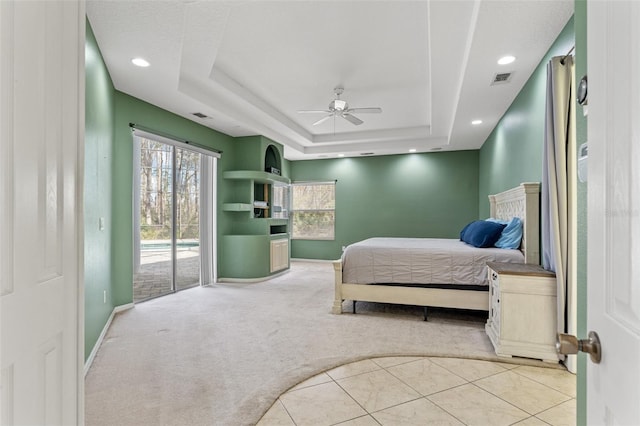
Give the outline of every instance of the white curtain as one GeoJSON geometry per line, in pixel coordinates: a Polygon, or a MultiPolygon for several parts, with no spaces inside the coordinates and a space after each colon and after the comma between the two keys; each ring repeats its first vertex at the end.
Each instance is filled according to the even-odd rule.
{"type": "Polygon", "coordinates": [[[141,143],[139,137],[133,137],[133,220],[133,253],[134,257],[133,262],[133,270],[134,274],[139,272],[141,260],[140,254],[141,247],[140,224],[141,198],[140,191],[141,183],[140,172],[141,150],[141,143]]]}
{"type": "Polygon", "coordinates": [[[555,272],[557,280],[557,306],[558,332],[565,332],[566,326],[567,274],[569,266],[568,247],[569,234],[568,223],[569,212],[568,189],[568,147],[574,144],[569,142],[574,136],[571,130],[573,89],[572,91],[573,56],[551,58],[547,66],[547,83],[546,106],[541,205],[542,264],[544,268],[555,272]]]}
{"type": "Polygon", "coordinates": [[[201,155],[200,216],[200,233],[201,255],[201,285],[207,285],[215,283],[217,279],[216,262],[217,251],[216,250],[217,243],[216,234],[216,190],[217,158],[209,155],[201,155]]]}

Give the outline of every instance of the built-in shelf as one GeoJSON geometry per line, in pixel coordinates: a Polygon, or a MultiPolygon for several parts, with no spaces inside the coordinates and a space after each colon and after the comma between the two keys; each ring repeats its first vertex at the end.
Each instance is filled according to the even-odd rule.
{"type": "Polygon", "coordinates": [[[254,207],[253,206],[252,204],[244,203],[224,203],[223,206],[223,211],[237,212],[241,212],[252,211],[254,207]]]}
{"type": "Polygon", "coordinates": [[[282,217],[287,215],[287,209],[283,208],[288,202],[290,179],[279,174],[282,169],[282,146],[262,137],[249,137],[243,141],[247,156],[237,162],[242,165],[239,170],[230,170],[222,172],[222,176],[233,189],[226,194],[222,209],[229,215],[230,222],[227,232],[221,236],[221,279],[244,280],[264,279],[289,268],[290,247],[289,220],[282,217]]]}
{"type": "Polygon", "coordinates": [[[269,207],[268,203],[263,203],[259,201],[254,201],[253,206],[253,208],[258,209],[269,209],[269,207]]]}
{"type": "Polygon", "coordinates": [[[270,227],[270,234],[272,235],[283,234],[287,234],[287,225],[285,224],[271,224],[270,227]]]}
{"type": "Polygon", "coordinates": [[[244,170],[239,170],[235,171],[227,171],[223,172],[223,178],[227,179],[244,180],[252,180],[257,183],[270,184],[290,184],[290,179],[270,173],[262,171],[244,170]]]}

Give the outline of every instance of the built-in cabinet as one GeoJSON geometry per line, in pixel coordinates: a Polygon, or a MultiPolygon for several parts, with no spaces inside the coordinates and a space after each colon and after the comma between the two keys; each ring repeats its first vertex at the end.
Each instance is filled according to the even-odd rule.
{"type": "Polygon", "coordinates": [[[549,362],[558,363],[558,356],[555,349],[557,316],[556,278],[553,272],[547,271],[537,265],[487,262],[490,286],[489,293],[489,317],[485,329],[495,349],[497,355],[508,357],[516,356],[540,359],[549,362]]]}
{"type": "Polygon", "coordinates": [[[263,137],[252,137],[245,140],[243,161],[238,162],[239,169],[222,172],[222,176],[229,190],[222,204],[223,213],[230,216],[231,229],[221,237],[221,280],[237,280],[256,281],[287,269],[290,263],[288,206],[290,180],[281,175],[281,146],[263,137]]]}
{"type": "Polygon", "coordinates": [[[270,272],[274,273],[289,268],[289,238],[279,238],[270,241],[270,272]]]}

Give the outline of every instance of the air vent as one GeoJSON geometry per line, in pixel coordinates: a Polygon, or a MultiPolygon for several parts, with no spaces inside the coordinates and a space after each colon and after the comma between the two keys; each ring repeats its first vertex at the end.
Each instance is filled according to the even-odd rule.
{"type": "Polygon", "coordinates": [[[509,73],[499,73],[495,75],[492,81],[491,85],[504,84],[505,84],[509,82],[513,73],[511,72],[507,72],[509,73]]]}
{"type": "Polygon", "coordinates": [[[363,152],[365,153],[360,153],[361,156],[367,156],[374,155],[374,152],[363,152]]]}
{"type": "Polygon", "coordinates": [[[199,118],[209,118],[208,116],[200,112],[196,112],[191,114],[199,118]]]}

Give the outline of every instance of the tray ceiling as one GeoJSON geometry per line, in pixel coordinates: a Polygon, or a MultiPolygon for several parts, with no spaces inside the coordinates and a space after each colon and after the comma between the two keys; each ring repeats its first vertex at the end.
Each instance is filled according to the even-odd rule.
{"type": "Polygon", "coordinates": [[[573,0],[383,1],[87,1],[87,14],[116,89],[231,136],[264,135],[285,145],[285,157],[292,160],[358,155],[366,151],[379,155],[418,151],[479,149],[573,13],[573,0]],[[338,116],[314,126],[323,114],[298,114],[303,109],[324,110],[334,98],[333,89],[337,86],[345,87],[342,97],[352,107],[381,107],[382,114],[354,114],[365,122],[358,127],[338,116]],[[508,83],[491,85],[495,74],[512,72],[508,83]],[[146,68],[134,67],[130,59],[143,56],[151,65],[146,68]],[[508,53],[517,59],[510,65],[497,65],[497,60],[508,53]],[[484,121],[479,125],[470,125],[475,118],[484,121]]]}

